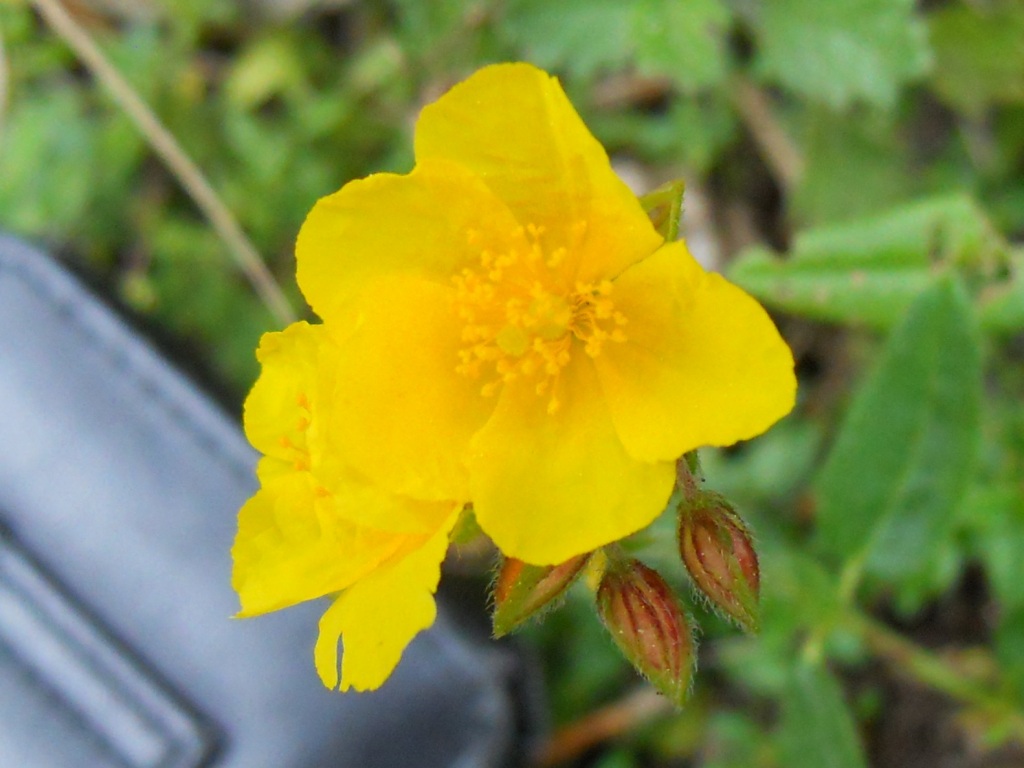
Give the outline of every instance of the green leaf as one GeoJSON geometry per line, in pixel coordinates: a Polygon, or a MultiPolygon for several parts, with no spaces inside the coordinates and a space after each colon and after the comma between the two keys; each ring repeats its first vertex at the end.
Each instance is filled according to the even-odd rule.
{"type": "MultiPolygon", "coordinates": [[[[700,742],[702,759],[701,764],[702,768],[749,768],[763,764],[762,751],[765,738],[761,725],[755,721],[753,713],[749,714],[725,709],[715,709],[710,717],[710,722],[702,730],[700,742]]],[[[675,719],[686,721],[689,717],[675,719]]]]}
{"type": "Polygon", "coordinates": [[[924,73],[929,63],[925,26],[915,17],[913,0],[773,0],[761,5],[758,68],[761,75],[812,99],[840,108],[859,99],[885,107],[894,103],[900,86],[924,73]]]}
{"type": "Polygon", "coordinates": [[[682,3],[671,0],[640,0],[634,6],[636,65],[642,73],[668,76],[682,90],[687,92],[715,86],[723,81],[727,72],[724,38],[731,20],[728,9],[718,0],[692,0],[682,3]]]}
{"type": "Polygon", "coordinates": [[[930,38],[936,61],[933,82],[937,94],[950,105],[976,116],[992,103],[1024,101],[1024,5],[1016,0],[1011,1],[947,5],[929,16],[930,38]]]}
{"type": "Polygon", "coordinates": [[[918,298],[888,340],[876,368],[859,389],[817,481],[819,541],[826,553],[865,564],[870,573],[896,581],[923,572],[950,526],[952,516],[965,493],[977,451],[980,427],[981,363],[980,345],[968,300],[958,280],[945,276],[918,298]]]}
{"type": "Polygon", "coordinates": [[[611,152],[621,149],[630,155],[657,165],[680,166],[687,170],[687,175],[697,175],[708,172],[738,135],[738,125],[735,113],[720,91],[711,91],[695,96],[681,96],[672,99],[667,111],[636,110],[620,111],[595,111],[588,116],[588,125],[611,152]]]}
{"type": "MultiPolygon", "coordinates": [[[[734,261],[728,277],[771,306],[814,319],[885,329],[896,323],[916,296],[931,283],[937,267],[947,263],[982,264],[1000,257],[1004,247],[978,208],[968,197],[956,195],[917,202],[880,215],[808,231],[797,238],[789,259],[781,260],[763,248],[751,248],[734,261]]],[[[1011,323],[1015,307],[991,310],[1006,314],[1004,322],[1011,323]]]]}
{"type": "MultiPolygon", "coordinates": [[[[418,63],[418,68],[442,65],[453,66],[479,43],[478,30],[481,26],[475,17],[480,17],[482,3],[465,0],[389,0],[386,4],[374,3],[365,5],[390,5],[392,25],[384,25],[380,31],[384,33],[395,32],[403,53],[418,63]]],[[[373,39],[373,34],[366,35],[367,30],[353,39],[369,41],[373,39]]],[[[409,80],[410,71],[397,80],[409,80]]]]}
{"type": "Polygon", "coordinates": [[[1024,610],[1024,489],[1012,482],[975,487],[968,496],[962,516],[976,531],[975,554],[984,566],[988,580],[1003,610],[1024,610]]]}
{"type": "Polygon", "coordinates": [[[991,287],[981,295],[980,316],[983,327],[997,333],[1013,333],[1024,329],[1024,250],[1018,250],[1010,255],[1007,264],[1008,276],[1006,280],[991,287]]]}
{"type": "Polygon", "coordinates": [[[513,0],[508,3],[505,18],[499,29],[531,62],[548,69],[560,69],[577,76],[585,77],[624,66],[632,55],[633,9],[630,4],[614,0],[513,0]]]}
{"type": "Polygon", "coordinates": [[[685,186],[685,182],[680,179],[667,182],[656,189],[640,197],[639,201],[655,228],[666,241],[673,241],[678,238],[685,186]]]}
{"type": "Polygon", "coordinates": [[[293,90],[301,90],[304,83],[303,66],[297,41],[282,33],[258,39],[251,43],[232,60],[224,86],[226,100],[231,106],[241,109],[253,109],[276,95],[293,90]]]}
{"type": "Polygon", "coordinates": [[[1005,683],[1013,687],[1019,700],[1024,700],[1024,605],[1014,609],[1001,611],[995,633],[994,642],[996,656],[1001,666],[1000,673],[1005,683]]]}
{"type": "Polygon", "coordinates": [[[839,597],[839,579],[821,561],[803,549],[793,546],[792,539],[772,530],[769,515],[760,520],[751,518],[752,528],[758,536],[758,549],[762,572],[762,625],[760,634],[755,638],[731,634],[715,640],[716,656],[723,668],[746,688],[760,696],[782,697],[788,685],[792,666],[794,645],[810,631],[824,638],[829,649],[843,639],[842,617],[843,605],[839,597]]]}
{"type": "Polygon", "coordinates": [[[19,232],[57,238],[71,234],[85,219],[99,170],[96,166],[95,151],[97,141],[96,120],[88,118],[86,105],[79,91],[71,87],[59,86],[16,101],[7,118],[0,148],[0,225],[19,232]]]}
{"type": "Polygon", "coordinates": [[[794,191],[793,210],[798,220],[811,224],[838,221],[880,212],[910,197],[916,180],[908,162],[908,149],[902,128],[889,112],[859,109],[853,114],[836,113],[822,106],[807,111],[800,127],[804,130],[802,142],[806,168],[794,191]]]}
{"type": "Polygon", "coordinates": [[[794,668],[782,702],[780,727],[778,735],[782,754],[781,764],[789,768],[866,768],[866,762],[853,717],[845,701],[841,687],[830,671],[821,665],[803,662],[794,668]]]}
{"type": "Polygon", "coordinates": [[[705,448],[700,451],[701,469],[710,486],[741,506],[748,504],[755,506],[769,505],[774,501],[790,498],[801,489],[821,453],[822,437],[821,425],[814,421],[802,419],[797,415],[789,415],[756,440],[746,443],[741,451],[726,449],[705,448]]]}

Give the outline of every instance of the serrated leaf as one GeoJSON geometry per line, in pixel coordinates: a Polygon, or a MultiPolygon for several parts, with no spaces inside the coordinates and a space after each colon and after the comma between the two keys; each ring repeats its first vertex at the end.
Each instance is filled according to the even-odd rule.
{"type": "Polygon", "coordinates": [[[560,69],[581,77],[588,77],[600,71],[618,68],[627,63],[632,53],[633,10],[631,4],[613,0],[512,0],[508,5],[500,32],[533,63],[548,69],[560,69]]]}
{"type": "Polygon", "coordinates": [[[833,447],[817,479],[819,542],[823,550],[836,558],[866,562],[869,572],[896,581],[913,575],[927,566],[936,544],[942,540],[971,477],[979,436],[981,385],[981,350],[967,296],[956,278],[943,277],[916,300],[888,340],[874,371],[858,390],[833,447]]]}
{"type": "Polygon", "coordinates": [[[682,91],[693,91],[719,84],[725,77],[727,69],[724,38],[731,20],[728,9],[718,0],[691,0],[683,4],[672,0],[639,0],[634,6],[634,23],[637,67],[642,73],[668,76],[682,91]]]}
{"type": "Polygon", "coordinates": [[[914,14],[915,0],[773,0],[761,5],[759,45],[757,68],[762,75],[812,99],[840,109],[859,99],[885,107],[893,103],[901,86],[924,73],[929,63],[925,27],[914,14]]]}
{"type": "Polygon", "coordinates": [[[948,5],[929,16],[930,39],[936,61],[933,82],[937,94],[951,106],[976,115],[993,103],[1024,101],[1024,5],[1016,1],[948,5]]]}
{"type": "Polygon", "coordinates": [[[972,264],[991,261],[1004,247],[976,205],[964,195],[925,200],[879,215],[808,231],[796,238],[790,258],[782,260],[763,248],[750,248],[733,263],[728,277],[771,306],[814,319],[886,329],[898,321],[916,296],[932,282],[936,269],[948,263],[972,264]]]}
{"type": "Polygon", "coordinates": [[[782,702],[780,727],[778,735],[782,754],[781,764],[789,768],[866,768],[866,762],[853,717],[845,701],[841,687],[829,670],[818,664],[800,662],[794,668],[782,702]]]}

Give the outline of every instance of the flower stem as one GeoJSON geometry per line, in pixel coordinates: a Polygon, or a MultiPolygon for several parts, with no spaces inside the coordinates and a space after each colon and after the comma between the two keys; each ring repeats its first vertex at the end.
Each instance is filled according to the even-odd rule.
{"type": "Polygon", "coordinates": [[[897,672],[909,676],[918,682],[980,711],[1002,726],[1005,733],[1024,742],[1024,714],[1011,702],[1002,697],[982,683],[933,652],[922,647],[878,621],[862,613],[851,611],[848,616],[849,624],[861,637],[870,650],[897,672]]]}

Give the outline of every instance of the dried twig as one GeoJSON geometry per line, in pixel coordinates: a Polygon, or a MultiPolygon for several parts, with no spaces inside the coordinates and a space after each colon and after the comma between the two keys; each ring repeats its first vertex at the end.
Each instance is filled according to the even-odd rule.
{"type": "Polygon", "coordinates": [[[552,768],[570,760],[602,742],[626,733],[658,716],[672,711],[673,704],[650,687],[643,687],[557,731],[541,749],[534,763],[535,768],[552,768]]]}
{"type": "Polygon", "coordinates": [[[3,32],[3,25],[0,21],[0,143],[2,143],[3,136],[5,131],[9,93],[9,83],[10,81],[8,64],[4,47],[3,32]]]}
{"type": "Polygon", "coordinates": [[[155,152],[178,180],[227,246],[236,264],[249,280],[257,294],[279,322],[285,324],[295,319],[295,314],[283,292],[233,215],[214,190],[198,167],[132,87],[110,62],[89,35],[66,10],[59,0],[30,0],[55,33],[64,40],[98,81],[106,87],[114,99],[139,129],[155,152]]]}
{"type": "Polygon", "coordinates": [[[782,186],[787,191],[792,190],[802,177],[804,170],[804,160],[796,146],[776,119],[768,99],[763,91],[745,79],[738,78],[733,82],[732,97],[736,108],[758,147],[765,161],[782,186]]]}

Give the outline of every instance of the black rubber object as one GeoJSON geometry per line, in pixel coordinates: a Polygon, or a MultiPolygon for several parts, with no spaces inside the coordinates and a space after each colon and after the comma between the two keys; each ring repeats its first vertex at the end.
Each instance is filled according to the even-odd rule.
{"type": "Polygon", "coordinates": [[[519,706],[514,690],[522,671],[506,649],[467,637],[442,609],[436,626],[414,640],[394,675],[380,691],[365,695],[325,691],[316,676],[311,657],[322,601],[247,621],[231,619],[238,602],[230,587],[230,551],[238,506],[253,492],[255,456],[237,426],[112,311],[44,253],[10,237],[0,236],[0,766],[15,768],[191,768],[204,765],[238,768],[407,768],[513,766],[521,744],[519,706]]]}

